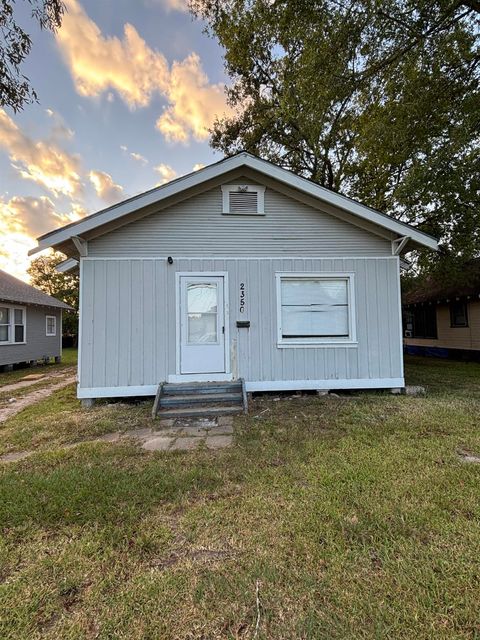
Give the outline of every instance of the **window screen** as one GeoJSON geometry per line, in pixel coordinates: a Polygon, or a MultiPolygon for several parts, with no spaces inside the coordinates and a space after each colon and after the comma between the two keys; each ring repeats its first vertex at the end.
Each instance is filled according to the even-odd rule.
{"type": "Polygon", "coordinates": [[[15,343],[20,343],[24,342],[25,338],[24,317],[24,309],[14,309],[14,339],[15,343]]]}
{"type": "Polygon", "coordinates": [[[56,334],[56,317],[54,316],[46,316],[46,335],[49,336],[55,336],[56,334]]]}
{"type": "Polygon", "coordinates": [[[455,328],[458,327],[468,327],[467,306],[465,302],[461,301],[456,301],[450,305],[451,326],[455,328]]]}
{"type": "Polygon", "coordinates": [[[289,278],[281,278],[280,292],[281,298],[281,338],[288,340],[310,340],[328,338],[350,338],[349,321],[348,278],[289,278]]]}

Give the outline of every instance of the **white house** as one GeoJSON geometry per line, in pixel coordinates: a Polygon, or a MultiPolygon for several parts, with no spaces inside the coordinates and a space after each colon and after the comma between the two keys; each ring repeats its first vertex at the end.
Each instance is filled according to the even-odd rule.
{"type": "Polygon", "coordinates": [[[79,261],[81,278],[78,398],[154,395],[160,383],[243,380],[246,391],[312,389],[391,388],[404,387],[399,259],[406,248],[437,247],[436,240],[407,225],[247,153],[240,153],[40,237],[36,251],[51,247],[68,255],[65,270],[79,261]]]}

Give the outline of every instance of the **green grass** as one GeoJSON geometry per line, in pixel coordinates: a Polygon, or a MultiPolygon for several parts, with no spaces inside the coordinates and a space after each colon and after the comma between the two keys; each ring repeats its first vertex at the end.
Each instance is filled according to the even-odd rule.
{"type": "Polygon", "coordinates": [[[0,392],[2,385],[12,384],[19,381],[26,376],[33,373],[46,374],[56,371],[60,371],[66,367],[76,365],[77,363],[77,349],[71,348],[62,349],[62,362],[59,364],[54,364],[53,361],[47,365],[41,364],[33,368],[25,366],[16,368],[12,371],[6,372],[0,372],[0,392]]]}
{"type": "Polygon", "coordinates": [[[68,389],[4,423],[4,448],[39,447],[34,457],[0,468],[0,638],[5,639],[177,639],[254,638],[257,619],[257,591],[260,604],[259,639],[443,639],[480,637],[478,606],[480,595],[480,465],[466,465],[456,454],[460,447],[480,453],[480,365],[410,358],[407,364],[408,382],[428,385],[427,398],[399,397],[379,393],[350,398],[297,397],[278,401],[263,397],[254,402],[249,416],[236,419],[235,445],[227,451],[147,454],[132,444],[86,444],[62,451],[56,445],[109,429],[148,425],[148,406],[99,406],[88,412],[80,410],[68,389]]]}

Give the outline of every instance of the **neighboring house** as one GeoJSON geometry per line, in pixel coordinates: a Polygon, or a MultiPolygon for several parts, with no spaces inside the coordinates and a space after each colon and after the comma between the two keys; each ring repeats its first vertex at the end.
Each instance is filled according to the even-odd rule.
{"type": "Polygon", "coordinates": [[[389,217],[247,153],[240,153],[40,237],[37,251],[51,246],[69,256],[64,268],[80,263],[79,398],[154,395],[160,382],[175,382],[244,380],[246,391],[313,389],[395,388],[404,386],[399,257],[406,248],[438,248],[435,239],[389,217]]]}
{"type": "Polygon", "coordinates": [[[0,270],[0,366],[10,366],[17,363],[33,363],[40,359],[44,360],[54,358],[56,362],[60,362],[62,350],[62,310],[71,310],[68,305],[0,270]]]}
{"type": "Polygon", "coordinates": [[[480,258],[467,263],[458,278],[446,284],[433,278],[410,291],[404,297],[403,317],[404,325],[404,342],[406,352],[412,354],[475,359],[480,360],[480,258]]]}

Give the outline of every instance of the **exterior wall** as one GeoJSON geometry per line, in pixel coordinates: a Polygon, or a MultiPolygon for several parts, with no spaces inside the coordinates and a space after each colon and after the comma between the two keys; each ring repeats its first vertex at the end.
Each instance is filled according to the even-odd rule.
{"type": "Polygon", "coordinates": [[[467,303],[468,327],[451,327],[450,312],[450,308],[448,304],[438,304],[436,313],[437,323],[437,339],[405,338],[404,343],[411,346],[433,347],[464,350],[480,350],[480,300],[476,301],[470,301],[467,303]]]}
{"type": "Polygon", "coordinates": [[[383,387],[403,386],[403,365],[401,331],[399,262],[397,257],[367,258],[230,258],[178,258],[170,266],[165,258],[122,259],[89,257],[81,260],[81,300],[79,397],[153,394],[160,382],[177,373],[176,272],[228,272],[229,343],[233,377],[245,378],[248,389],[383,387]],[[277,326],[275,274],[279,272],[348,272],[354,274],[356,303],[354,311],[357,337],[357,345],[277,347],[277,326]],[[239,313],[240,283],[245,285],[245,312],[239,313]],[[236,320],[250,320],[251,328],[237,328],[236,320]]]}
{"type": "MultiPolygon", "coordinates": [[[[253,257],[270,256],[371,256],[392,255],[390,241],[314,207],[310,206],[270,188],[265,190],[265,215],[240,215],[222,214],[222,194],[220,186],[211,189],[161,211],[156,212],[88,242],[88,255],[93,257],[222,256],[230,257],[239,256],[253,257]]],[[[246,178],[245,183],[254,182],[246,178]]]]}
{"type": "Polygon", "coordinates": [[[12,364],[40,359],[44,357],[57,357],[61,356],[61,343],[62,335],[61,325],[62,311],[59,309],[43,307],[21,305],[17,305],[26,307],[26,344],[16,344],[0,345],[0,365],[12,364]],[[57,335],[50,337],[46,336],[46,315],[56,316],[57,320],[57,335]]]}

